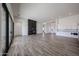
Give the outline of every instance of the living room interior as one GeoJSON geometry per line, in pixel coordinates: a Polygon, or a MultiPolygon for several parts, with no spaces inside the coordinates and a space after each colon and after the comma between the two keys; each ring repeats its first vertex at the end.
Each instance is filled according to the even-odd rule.
{"type": "Polygon", "coordinates": [[[79,56],[79,51],[78,53],[79,49],[79,3],[4,3],[0,4],[0,35],[0,55],[15,56],[79,56]]]}

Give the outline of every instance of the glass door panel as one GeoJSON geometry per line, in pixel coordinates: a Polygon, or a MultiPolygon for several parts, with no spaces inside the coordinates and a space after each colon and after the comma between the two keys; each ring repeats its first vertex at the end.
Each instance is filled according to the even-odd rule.
{"type": "Polygon", "coordinates": [[[6,37],[6,14],[5,10],[1,7],[1,18],[2,16],[1,21],[1,51],[2,53],[5,49],[5,45],[6,37]]]}

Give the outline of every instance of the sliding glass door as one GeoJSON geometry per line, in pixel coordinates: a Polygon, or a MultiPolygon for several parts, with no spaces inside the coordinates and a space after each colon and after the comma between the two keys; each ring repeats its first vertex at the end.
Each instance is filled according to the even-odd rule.
{"type": "Polygon", "coordinates": [[[0,26],[1,24],[0,29],[1,31],[0,36],[1,34],[0,43],[0,48],[1,46],[0,50],[0,54],[1,56],[4,50],[5,50],[5,46],[6,36],[6,15],[5,11],[2,7],[0,3],[1,8],[0,11],[0,17],[1,15],[0,20],[0,26]]]}
{"type": "Polygon", "coordinates": [[[14,37],[14,24],[10,15],[9,16],[9,45],[11,45],[13,37],[14,37]]]}
{"type": "Polygon", "coordinates": [[[4,3],[2,4],[0,4],[0,9],[1,7],[0,12],[0,55],[3,55],[1,54],[6,55],[7,55],[9,49],[11,44],[14,37],[14,23],[12,19],[9,11],[6,4],[4,3]]]}
{"type": "MultiPolygon", "coordinates": [[[[0,10],[0,48],[1,46],[1,9],[0,10]]],[[[0,56],[2,52],[1,51],[1,47],[0,50],[0,56]]],[[[1,8],[1,4],[0,3],[0,8],[1,8]]]]}
{"type": "Polygon", "coordinates": [[[3,10],[2,15],[1,28],[1,30],[2,34],[1,32],[2,36],[2,50],[4,51],[5,50],[5,46],[6,34],[6,14],[4,10],[5,9],[1,9],[3,10]]]}

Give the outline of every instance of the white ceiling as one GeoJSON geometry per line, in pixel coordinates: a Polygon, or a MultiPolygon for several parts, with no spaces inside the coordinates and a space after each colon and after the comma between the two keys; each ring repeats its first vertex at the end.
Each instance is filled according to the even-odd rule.
{"type": "Polygon", "coordinates": [[[31,19],[39,21],[50,20],[57,19],[65,17],[74,15],[78,15],[79,13],[79,4],[77,3],[28,3],[24,4],[24,3],[19,4],[15,3],[17,4],[12,4],[13,9],[14,13],[13,11],[14,15],[14,16],[19,17],[26,19],[31,19]]]}

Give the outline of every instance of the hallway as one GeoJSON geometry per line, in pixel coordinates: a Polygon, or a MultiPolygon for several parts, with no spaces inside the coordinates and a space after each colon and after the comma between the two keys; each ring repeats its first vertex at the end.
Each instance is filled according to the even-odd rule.
{"type": "Polygon", "coordinates": [[[45,34],[43,37],[42,34],[37,34],[37,35],[23,36],[19,36],[15,37],[13,44],[12,44],[10,49],[8,55],[13,56],[79,56],[79,51],[78,53],[79,49],[79,43],[78,39],[69,38],[60,36],[57,36],[53,34],[45,34]]]}

